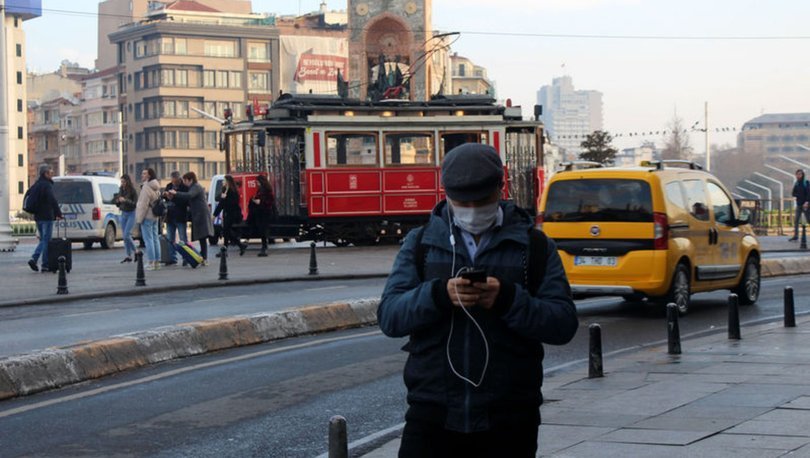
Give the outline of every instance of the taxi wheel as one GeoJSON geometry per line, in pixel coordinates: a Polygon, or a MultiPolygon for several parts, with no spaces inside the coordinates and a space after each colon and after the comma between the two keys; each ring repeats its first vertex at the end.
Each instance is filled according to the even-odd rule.
{"type": "Polygon", "coordinates": [[[739,297],[739,304],[744,305],[750,305],[755,303],[758,299],[760,288],[760,281],[761,279],[759,261],[756,257],[750,256],[747,260],[743,274],[739,284],[733,291],[739,297]]]}
{"type": "Polygon", "coordinates": [[[677,305],[679,315],[684,315],[688,313],[690,303],[691,289],[689,268],[683,264],[678,264],[675,270],[670,288],[670,292],[666,297],[666,304],[673,303],[677,305]]]}
{"type": "Polygon", "coordinates": [[[115,243],[116,233],[115,227],[111,224],[108,224],[105,229],[104,237],[100,243],[103,249],[108,249],[114,246],[115,243]]]}

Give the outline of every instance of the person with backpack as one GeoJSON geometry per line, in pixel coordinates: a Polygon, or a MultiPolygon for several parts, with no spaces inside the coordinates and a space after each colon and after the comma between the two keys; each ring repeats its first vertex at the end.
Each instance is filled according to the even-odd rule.
{"type": "Polygon", "coordinates": [[[410,337],[403,349],[409,353],[404,372],[408,405],[399,453],[400,457],[484,456],[535,457],[540,419],[543,344],[563,345],[572,339],[578,328],[578,320],[569,285],[555,243],[536,228],[529,213],[500,198],[504,183],[503,163],[494,147],[470,142],[452,149],[443,160],[441,176],[447,199],[436,205],[426,226],[409,232],[396,258],[378,308],[378,323],[384,334],[393,337],[410,337]]]}
{"type": "Polygon", "coordinates": [[[53,170],[50,165],[42,164],[39,168],[39,179],[29,188],[24,197],[24,210],[34,216],[39,236],[39,240],[31,259],[27,262],[32,271],[50,272],[58,266],[48,266],[48,244],[53,234],[54,221],[61,220],[63,216],[53,190],[53,170]],[[42,257],[41,269],[37,264],[41,255],[42,257]]]}
{"type": "Polygon", "coordinates": [[[804,171],[802,169],[798,169],[795,174],[796,180],[793,187],[792,194],[796,202],[796,208],[794,222],[794,236],[788,240],[791,241],[797,241],[799,236],[800,236],[799,227],[802,214],[804,214],[807,220],[810,220],[810,183],[806,178],[804,171]]]}
{"type": "Polygon", "coordinates": [[[160,217],[165,213],[165,205],[162,203],[160,195],[160,185],[156,177],[155,171],[150,167],[142,171],[141,178],[143,182],[136,206],[136,223],[140,225],[141,233],[145,246],[147,261],[148,262],[145,266],[145,270],[158,270],[160,266],[160,246],[158,236],[158,226],[160,217]]]}

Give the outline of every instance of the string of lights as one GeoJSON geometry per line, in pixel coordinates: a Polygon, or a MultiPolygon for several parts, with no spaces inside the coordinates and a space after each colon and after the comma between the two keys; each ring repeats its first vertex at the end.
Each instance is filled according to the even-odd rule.
{"type": "MultiPolygon", "coordinates": [[[[612,138],[645,138],[666,136],[672,134],[674,131],[670,129],[665,129],[661,130],[639,131],[613,133],[608,132],[612,138]]],[[[549,133],[549,138],[553,141],[568,139],[586,139],[590,134],[553,135],[549,133]]],[[[733,127],[724,127],[710,128],[709,132],[719,133],[730,132],[737,132],[743,129],[731,126],[733,127]]],[[[707,129],[694,127],[682,130],[681,133],[705,133],[707,129]]]]}

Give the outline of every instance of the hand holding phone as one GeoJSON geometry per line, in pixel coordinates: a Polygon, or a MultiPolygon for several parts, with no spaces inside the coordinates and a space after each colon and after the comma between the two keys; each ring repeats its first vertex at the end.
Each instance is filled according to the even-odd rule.
{"type": "Polygon", "coordinates": [[[487,283],[487,274],[485,270],[481,269],[477,269],[475,270],[467,271],[460,274],[460,277],[464,279],[469,280],[471,284],[480,283],[487,283]]]}

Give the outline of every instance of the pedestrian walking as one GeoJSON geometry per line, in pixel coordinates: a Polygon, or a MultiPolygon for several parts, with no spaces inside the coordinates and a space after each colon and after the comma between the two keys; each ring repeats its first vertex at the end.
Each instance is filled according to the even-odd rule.
{"type": "Polygon", "coordinates": [[[140,225],[142,238],[144,242],[148,264],[145,266],[146,270],[158,270],[160,267],[160,246],[158,236],[158,232],[159,216],[156,212],[155,208],[159,207],[160,195],[160,185],[156,177],[155,171],[151,168],[147,168],[141,173],[142,185],[136,206],[136,223],[140,225]]]}
{"type": "Polygon", "coordinates": [[[244,220],[239,202],[240,198],[236,183],[231,175],[225,175],[221,194],[216,197],[217,204],[213,216],[216,217],[221,213],[223,214],[223,242],[226,248],[231,244],[238,246],[240,256],[244,254],[248,244],[241,242],[239,232],[236,226],[244,220]]]}
{"type": "Polygon", "coordinates": [[[810,183],[806,178],[804,171],[802,169],[798,169],[795,173],[796,181],[793,187],[792,195],[795,199],[796,203],[796,208],[794,222],[794,236],[788,240],[791,241],[797,241],[800,234],[799,227],[802,213],[810,221],[810,183]]]}
{"type": "Polygon", "coordinates": [[[441,178],[447,198],[435,207],[427,225],[408,234],[394,263],[378,308],[379,326],[388,337],[410,337],[404,348],[409,354],[404,370],[408,405],[399,453],[399,457],[535,457],[540,419],[543,344],[563,345],[572,339],[579,325],[570,289],[555,243],[535,228],[530,215],[510,202],[500,201],[503,185],[503,165],[495,148],[471,142],[452,149],[443,160],[441,178]]]}
{"type": "Polygon", "coordinates": [[[34,271],[49,272],[55,270],[59,266],[48,266],[48,244],[52,237],[54,222],[62,219],[62,213],[53,189],[53,170],[50,165],[42,164],[39,168],[39,178],[29,189],[25,195],[24,210],[33,214],[39,236],[39,241],[31,258],[28,262],[29,267],[34,271]],[[42,257],[41,268],[37,265],[40,257],[42,257]]]}
{"type": "Polygon", "coordinates": [[[120,263],[127,263],[133,261],[133,256],[136,251],[134,240],[132,235],[132,231],[135,225],[135,212],[138,200],[138,193],[129,175],[124,173],[121,177],[119,191],[115,198],[115,204],[121,211],[121,224],[125,249],[126,251],[126,256],[120,263]]]}
{"type": "Polygon", "coordinates": [[[208,265],[208,238],[214,235],[211,213],[206,198],[206,192],[198,182],[195,172],[187,172],[182,178],[184,184],[189,190],[185,192],[179,191],[175,189],[170,190],[168,194],[169,198],[175,202],[187,203],[191,217],[191,237],[192,241],[199,241],[200,247],[200,254],[204,260],[202,265],[208,265]]]}
{"type": "MultiPolygon", "coordinates": [[[[169,242],[169,261],[167,265],[172,265],[177,264],[177,253],[175,246],[178,239],[184,243],[188,243],[187,230],[187,225],[189,218],[188,201],[174,200],[167,200],[166,225],[166,235],[169,242]]],[[[181,175],[178,171],[171,172],[171,182],[166,186],[164,194],[168,198],[168,193],[172,190],[176,190],[179,192],[188,192],[189,188],[184,184],[181,175]]]]}
{"type": "Polygon", "coordinates": [[[266,176],[260,174],[257,178],[258,188],[249,205],[249,226],[252,227],[255,233],[260,235],[262,244],[260,252],[258,254],[259,257],[267,257],[267,253],[269,237],[269,227],[271,223],[275,218],[277,213],[275,203],[275,198],[272,186],[266,176]]]}

